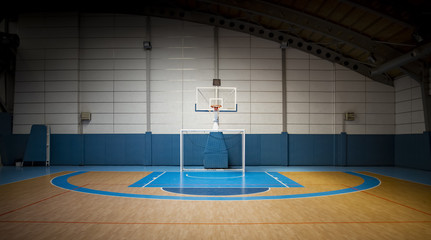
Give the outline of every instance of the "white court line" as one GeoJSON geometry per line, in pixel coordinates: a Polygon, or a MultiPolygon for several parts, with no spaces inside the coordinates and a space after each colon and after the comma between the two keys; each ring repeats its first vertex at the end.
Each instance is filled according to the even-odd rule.
{"type": "Polygon", "coordinates": [[[288,186],[282,182],[277,178],[273,176],[267,172],[264,172],[273,178],[281,184],[285,186],[287,188],[289,188],[289,186],[288,186]]]}
{"type": "Polygon", "coordinates": [[[188,174],[186,174],[186,177],[200,179],[227,179],[238,178],[242,178],[245,176],[243,175],[239,176],[227,177],[205,177],[195,176],[191,176],[188,174]]]}
{"type": "Polygon", "coordinates": [[[144,188],[151,183],[161,176],[166,173],[166,171],[162,173],[156,177],[155,177],[149,182],[143,186],[141,187],[144,188]]]}

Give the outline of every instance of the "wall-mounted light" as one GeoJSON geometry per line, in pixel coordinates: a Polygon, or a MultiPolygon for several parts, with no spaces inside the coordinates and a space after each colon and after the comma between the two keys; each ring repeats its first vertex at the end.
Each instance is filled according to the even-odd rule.
{"type": "Polygon", "coordinates": [[[144,49],[147,50],[151,50],[152,48],[151,42],[149,41],[144,41],[143,44],[144,49]]]}
{"type": "Polygon", "coordinates": [[[353,112],[346,112],[344,118],[345,121],[354,121],[355,119],[355,113],[353,112]]]}
{"type": "Polygon", "coordinates": [[[81,122],[90,122],[91,120],[91,113],[89,112],[81,112],[80,118],[81,120],[81,122]]]}

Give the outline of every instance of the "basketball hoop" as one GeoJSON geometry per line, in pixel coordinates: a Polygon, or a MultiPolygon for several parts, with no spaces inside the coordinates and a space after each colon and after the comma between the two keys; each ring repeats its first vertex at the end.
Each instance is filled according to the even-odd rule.
{"type": "Polygon", "coordinates": [[[237,112],[237,107],[236,88],[232,87],[196,87],[195,110],[197,112],[214,112],[215,110],[221,112],[237,112]]]}
{"type": "Polygon", "coordinates": [[[223,106],[220,105],[211,105],[210,107],[214,109],[214,111],[218,111],[220,107],[221,108],[223,106]]]}

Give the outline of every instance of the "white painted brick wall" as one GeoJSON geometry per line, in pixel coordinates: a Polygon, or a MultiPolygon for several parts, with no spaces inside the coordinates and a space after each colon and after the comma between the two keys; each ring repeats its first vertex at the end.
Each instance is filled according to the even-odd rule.
{"type": "Polygon", "coordinates": [[[414,80],[408,77],[403,77],[395,81],[395,100],[396,108],[395,112],[396,130],[396,134],[422,133],[425,129],[424,117],[422,103],[422,99],[420,85],[414,80]]]}
{"type": "MultiPolygon", "coordinates": [[[[53,133],[79,133],[79,112],[92,112],[92,122],[83,125],[83,133],[142,133],[146,131],[147,111],[146,104],[146,52],[141,45],[146,38],[146,17],[133,15],[83,14],[79,22],[78,14],[33,14],[20,16],[18,32],[22,42],[18,54],[16,78],[14,133],[28,133],[32,124],[50,124],[53,133]]],[[[297,50],[288,48],[286,65],[287,71],[287,129],[289,133],[308,133],[330,134],[342,131],[352,134],[390,134],[422,131],[423,120],[419,88],[407,80],[397,80],[396,89],[370,80],[346,68],[297,50]],[[343,123],[343,113],[351,110],[357,114],[357,120],[343,123]]],[[[212,113],[194,113],[194,91],[197,86],[211,86],[214,75],[214,53],[213,28],[205,25],[160,18],[152,18],[151,85],[151,132],[156,133],[177,133],[182,128],[210,128],[212,124],[212,113]]],[[[222,86],[238,87],[238,113],[221,113],[220,124],[222,128],[244,128],[249,133],[280,133],[282,129],[282,79],[281,52],[279,44],[242,33],[219,28],[219,76],[222,80],[222,86]]]]}
{"type": "Polygon", "coordinates": [[[288,132],[295,133],[312,133],[329,134],[344,131],[351,134],[393,134],[395,130],[395,117],[394,88],[375,82],[345,68],[297,51],[289,49],[287,53],[287,109],[288,132]],[[356,116],[355,121],[343,122],[344,112],[355,112],[356,116]]]}

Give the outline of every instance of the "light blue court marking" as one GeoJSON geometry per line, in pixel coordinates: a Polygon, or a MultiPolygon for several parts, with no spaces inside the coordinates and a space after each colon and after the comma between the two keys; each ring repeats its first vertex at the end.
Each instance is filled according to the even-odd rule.
{"type": "Polygon", "coordinates": [[[162,188],[162,190],[173,193],[191,195],[201,195],[220,196],[241,195],[252,194],[264,192],[268,191],[271,188],[162,188]]]}
{"type": "Polygon", "coordinates": [[[161,188],[165,191],[175,193],[193,195],[203,195],[218,196],[222,195],[226,196],[252,194],[265,192],[272,188],[304,187],[303,186],[284,176],[276,172],[271,173],[253,172],[240,173],[232,172],[169,172],[167,173],[154,172],[128,187],[140,187],[161,188]]]}
{"type": "Polygon", "coordinates": [[[281,183],[283,186],[291,188],[296,187],[303,187],[302,185],[281,174],[277,172],[265,172],[265,173],[273,178],[277,181],[281,183]]]}
{"type": "Polygon", "coordinates": [[[258,172],[246,172],[245,174],[237,172],[168,172],[164,173],[158,172],[154,172],[128,187],[143,187],[168,188],[273,188],[296,187],[304,187],[299,184],[279,173],[275,172],[268,173],[258,172]]]}
{"type": "Polygon", "coordinates": [[[260,196],[244,196],[228,197],[218,196],[212,197],[204,196],[206,197],[186,196],[174,196],[152,195],[138,194],[114,192],[98,190],[77,186],[69,183],[68,177],[77,176],[86,172],[77,172],[68,174],[54,178],[51,182],[55,186],[69,190],[84,193],[101,195],[105,196],[122,197],[165,200],[188,200],[211,201],[233,201],[256,200],[269,200],[292,199],[328,196],[351,193],[367,190],[376,187],[380,185],[380,181],[376,178],[362,174],[353,172],[345,172],[363,179],[363,183],[354,187],[331,191],[310,193],[286,195],[260,196]]]}
{"type": "Polygon", "coordinates": [[[163,173],[158,172],[155,172],[151,173],[145,177],[131,185],[128,187],[145,187],[149,184],[154,181],[166,172],[161,172],[163,173]]]}

